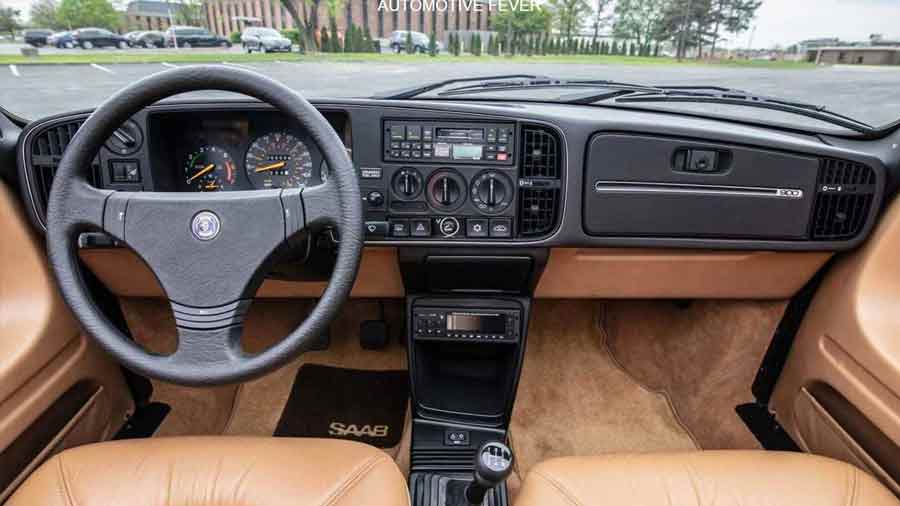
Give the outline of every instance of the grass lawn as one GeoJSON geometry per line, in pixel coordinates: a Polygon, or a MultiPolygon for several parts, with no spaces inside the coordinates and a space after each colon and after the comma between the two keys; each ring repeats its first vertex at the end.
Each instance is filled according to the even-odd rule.
{"type": "Polygon", "coordinates": [[[250,54],[232,51],[146,51],[148,52],[88,51],[75,49],[71,52],[40,55],[36,57],[26,57],[19,55],[0,55],[0,64],[28,65],[33,64],[75,64],[160,63],[216,63],[227,62],[240,63],[274,61],[309,62],[337,61],[342,62],[374,62],[424,64],[436,62],[445,63],[483,62],[544,63],[597,64],[622,65],[715,65],[745,67],[798,69],[816,68],[815,64],[800,62],[776,62],[749,60],[738,60],[715,62],[688,60],[679,62],[671,58],[598,55],[516,56],[512,57],[476,56],[467,55],[459,56],[440,55],[433,58],[427,55],[356,53],[324,53],[305,55],[294,53],[262,54],[258,53],[250,54]]]}

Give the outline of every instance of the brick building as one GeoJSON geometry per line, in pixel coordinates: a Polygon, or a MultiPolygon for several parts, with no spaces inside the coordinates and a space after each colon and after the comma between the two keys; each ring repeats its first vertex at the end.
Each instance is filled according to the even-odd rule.
{"type": "Polygon", "coordinates": [[[129,3],[125,12],[126,29],[131,30],[154,30],[165,31],[170,25],[170,19],[177,13],[178,5],[173,3],[149,0],[136,0],[129,3]]]}
{"type": "MultiPolygon", "coordinates": [[[[491,8],[485,0],[464,0],[456,5],[450,0],[450,8],[441,11],[420,9],[421,0],[384,0],[386,4],[396,8],[379,10],[380,0],[346,0],[337,16],[338,32],[343,33],[348,25],[348,19],[352,20],[353,24],[360,27],[368,25],[372,37],[388,37],[393,30],[412,30],[430,34],[433,22],[438,40],[445,40],[449,31],[482,31],[490,29],[491,8]]],[[[240,31],[250,23],[277,29],[296,28],[293,20],[280,0],[205,0],[204,6],[208,27],[214,32],[223,36],[240,31]]],[[[318,8],[318,27],[328,26],[329,19],[325,0],[320,2],[318,8]]],[[[293,1],[303,20],[306,7],[306,17],[310,18],[312,0],[308,0],[304,3],[296,0],[288,0],[293,1]]],[[[439,0],[439,4],[443,6],[449,2],[439,0]]],[[[426,6],[436,3],[426,1],[426,6]]]]}

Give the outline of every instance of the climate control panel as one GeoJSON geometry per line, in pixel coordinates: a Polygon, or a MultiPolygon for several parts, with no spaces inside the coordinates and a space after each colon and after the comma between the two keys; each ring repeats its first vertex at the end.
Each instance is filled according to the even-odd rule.
{"type": "Polygon", "coordinates": [[[465,242],[509,241],[517,238],[519,187],[530,181],[520,180],[518,163],[519,127],[517,123],[488,121],[483,122],[407,120],[384,120],[382,160],[381,167],[360,167],[360,183],[366,210],[366,240],[465,242]]]}

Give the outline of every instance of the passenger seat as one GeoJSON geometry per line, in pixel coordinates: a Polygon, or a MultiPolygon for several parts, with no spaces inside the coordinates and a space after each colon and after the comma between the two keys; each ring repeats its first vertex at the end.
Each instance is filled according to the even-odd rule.
{"type": "Polygon", "coordinates": [[[523,484],[516,506],[581,506],[604,505],[657,506],[898,506],[900,502],[890,491],[869,475],[848,464],[834,460],[800,453],[753,451],[702,451],[679,453],[611,455],[606,456],[558,458],[541,463],[531,470],[523,484]]]}

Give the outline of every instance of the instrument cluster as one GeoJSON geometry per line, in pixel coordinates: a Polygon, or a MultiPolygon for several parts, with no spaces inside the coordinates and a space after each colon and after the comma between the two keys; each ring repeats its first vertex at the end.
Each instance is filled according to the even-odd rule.
{"type": "Polygon", "coordinates": [[[198,118],[163,114],[151,120],[159,143],[153,151],[167,163],[153,165],[177,168],[173,173],[155,176],[156,181],[168,181],[177,191],[219,191],[308,187],[322,184],[328,177],[328,168],[319,149],[303,129],[290,123],[277,113],[259,111],[245,112],[210,112],[198,118]]]}

